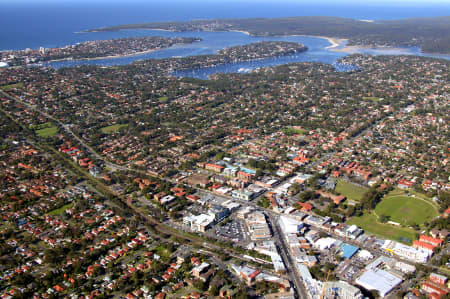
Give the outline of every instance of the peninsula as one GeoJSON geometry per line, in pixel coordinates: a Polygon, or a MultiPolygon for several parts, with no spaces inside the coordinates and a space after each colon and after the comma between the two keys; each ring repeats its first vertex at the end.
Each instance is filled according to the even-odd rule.
{"type": "Polygon", "coordinates": [[[161,29],[173,31],[243,31],[255,36],[309,35],[314,36],[324,36],[348,39],[348,46],[391,47],[419,46],[424,52],[433,53],[450,53],[450,38],[448,34],[450,30],[450,16],[427,18],[421,18],[367,22],[368,21],[336,17],[312,16],[303,16],[301,17],[273,18],[234,19],[198,20],[187,22],[159,22],[121,25],[88,30],[89,32],[102,31],[114,31],[126,29],[161,29]]]}
{"type": "Polygon", "coordinates": [[[224,64],[263,59],[273,57],[278,57],[297,54],[305,51],[309,48],[302,44],[293,42],[271,41],[264,41],[241,46],[228,47],[221,50],[215,55],[203,55],[181,58],[174,58],[172,62],[171,60],[170,67],[167,69],[169,73],[176,70],[196,69],[206,67],[212,67],[224,64]]]}
{"type": "Polygon", "coordinates": [[[91,59],[110,58],[142,54],[148,52],[170,47],[176,44],[183,44],[197,42],[201,40],[195,37],[175,38],[153,36],[151,37],[135,37],[104,40],[88,41],[73,45],[69,45],[64,47],[50,48],[41,48],[38,50],[33,50],[29,49],[16,51],[6,51],[0,52],[0,60],[6,62],[12,66],[23,65],[45,61],[67,60],[78,59],[91,59]]]}

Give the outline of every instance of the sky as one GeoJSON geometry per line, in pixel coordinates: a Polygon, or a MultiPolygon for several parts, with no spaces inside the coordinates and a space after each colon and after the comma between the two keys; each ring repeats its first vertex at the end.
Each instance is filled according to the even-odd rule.
{"type": "MultiPolygon", "coordinates": [[[[383,5],[387,4],[392,5],[421,5],[425,6],[429,4],[437,5],[436,4],[450,5],[450,0],[366,0],[362,2],[359,0],[282,0],[278,0],[277,3],[296,3],[315,4],[319,3],[330,4],[337,4],[342,3],[366,5],[383,5]]],[[[160,2],[164,0],[0,0],[0,4],[20,3],[27,4],[52,3],[58,4],[71,3],[78,3],[85,2],[90,4],[99,3],[106,3],[117,2],[128,3],[132,2],[136,3],[143,2],[149,3],[152,2],[160,2]]],[[[224,3],[229,2],[239,2],[241,3],[246,2],[250,3],[273,2],[277,0],[166,0],[163,2],[188,2],[203,2],[208,4],[220,2],[224,3]]]]}

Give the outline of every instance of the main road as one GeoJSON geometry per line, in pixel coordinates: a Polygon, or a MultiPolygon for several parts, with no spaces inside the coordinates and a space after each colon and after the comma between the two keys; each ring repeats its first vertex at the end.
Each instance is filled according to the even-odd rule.
{"type": "Polygon", "coordinates": [[[295,260],[292,256],[289,245],[288,245],[279,225],[278,218],[268,214],[269,223],[273,232],[273,239],[275,243],[280,250],[281,256],[286,267],[287,273],[291,281],[295,287],[295,293],[298,298],[305,299],[309,297],[301,279],[298,272],[297,267],[295,260]]]}

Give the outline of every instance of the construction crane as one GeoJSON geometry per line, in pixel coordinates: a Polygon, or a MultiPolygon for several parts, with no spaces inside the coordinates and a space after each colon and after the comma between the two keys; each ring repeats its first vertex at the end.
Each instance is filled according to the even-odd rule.
{"type": "Polygon", "coordinates": [[[326,281],[324,282],[322,292],[320,298],[321,299],[323,299],[325,294],[326,282],[327,284],[330,275],[331,269],[329,269],[327,275],[326,281]]]}

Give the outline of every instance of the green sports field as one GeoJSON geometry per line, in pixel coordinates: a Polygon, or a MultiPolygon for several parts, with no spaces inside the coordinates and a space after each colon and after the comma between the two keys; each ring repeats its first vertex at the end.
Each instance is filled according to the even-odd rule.
{"type": "Polygon", "coordinates": [[[344,180],[338,180],[335,190],[336,191],[342,195],[346,196],[348,199],[356,201],[360,201],[365,192],[367,192],[369,188],[365,188],[348,182],[344,180]]]}
{"type": "Polygon", "coordinates": [[[127,127],[129,125],[125,124],[116,124],[112,125],[109,126],[105,127],[104,127],[100,129],[102,133],[108,134],[116,132],[123,128],[127,127]]]}
{"type": "Polygon", "coordinates": [[[402,227],[389,224],[385,224],[378,222],[377,216],[373,213],[369,213],[371,214],[366,214],[360,217],[354,217],[346,223],[350,225],[354,224],[361,228],[365,231],[373,234],[378,235],[384,238],[399,241],[399,237],[407,238],[411,240],[415,240],[415,231],[412,229],[406,227],[402,227]]]}
{"type": "Polygon", "coordinates": [[[422,226],[426,221],[430,221],[439,215],[437,205],[429,198],[422,194],[414,194],[408,197],[405,191],[399,189],[395,189],[387,194],[371,213],[366,211],[363,216],[351,218],[347,223],[354,224],[368,232],[378,235],[385,238],[400,241],[401,237],[414,240],[416,231],[409,226],[416,224],[422,226]],[[381,223],[379,217],[382,215],[388,216],[390,221],[401,224],[396,225],[385,223],[381,223]]]}
{"type": "Polygon", "coordinates": [[[439,215],[437,210],[433,204],[422,199],[409,196],[394,196],[392,197],[388,197],[382,200],[376,207],[375,211],[378,216],[385,215],[390,217],[389,221],[400,223],[401,225],[408,226],[416,224],[422,225],[427,221],[431,220],[439,215]]]}
{"type": "Polygon", "coordinates": [[[288,135],[293,135],[297,134],[304,135],[306,132],[306,130],[297,128],[289,127],[287,127],[282,129],[282,132],[288,135]]]}
{"type": "Polygon", "coordinates": [[[34,130],[37,136],[45,138],[55,136],[58,132],[58,128],[50,122],[48,122],[38,125],[30,125],[30,129],[34,130]]]}
{"type": "Polygon", "coordinates": [[[70,203],[68,204],[67,204],[57,209],[53,210],[49,212],[48,213],[48,214],[53,216],[62,215],[67,209],[72,208],[73,204],[74,203],[70,203]]]}

